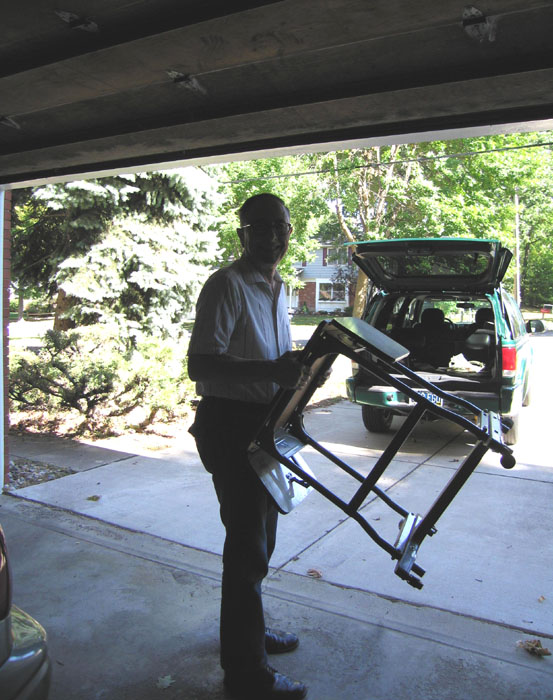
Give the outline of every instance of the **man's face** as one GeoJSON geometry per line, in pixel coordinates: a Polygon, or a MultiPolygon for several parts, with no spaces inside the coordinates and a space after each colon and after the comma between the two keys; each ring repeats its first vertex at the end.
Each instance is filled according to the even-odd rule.
{"type": "Polygon", "coordinates": [[[287,252],[291,230],[288,212],[282,204],[276,199],[266,199],[253,205],[249,211],[246,220],[242,222],[242,227],[237,231],[247,257],[253,262],[265,266],[276,266],[287,252]]]}

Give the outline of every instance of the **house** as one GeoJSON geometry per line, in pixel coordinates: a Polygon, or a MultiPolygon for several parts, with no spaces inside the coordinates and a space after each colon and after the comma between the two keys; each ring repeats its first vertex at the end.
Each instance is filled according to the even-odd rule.
{"type": "Polygon", "coordinates": [[[316,252],[314,260],[295,264],[296,273],[303,284],[301,288],[292,290],[289,296],[289,305],[291,309],[312,312],[342,312],[353,304],[353,286],[343,282],[336,281],[336,276],[340,268],[352,268],[351,248],[327,244],[323,244],[316,252]]]}

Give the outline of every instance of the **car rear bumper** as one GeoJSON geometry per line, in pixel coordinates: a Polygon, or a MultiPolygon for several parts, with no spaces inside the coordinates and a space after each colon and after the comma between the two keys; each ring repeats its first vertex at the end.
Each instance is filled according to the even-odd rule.
{"type": "MultiPolygon", "coordinates": [[[[399,415],[407,415],[415,404],[405,394],[390,386],[376,386],[366,387],[361,384],[357,384],[354,377],[346,379],[346,387],[348,398],[353,402],[393,411],[399,415]]],[[[457,391],[452,394],[473,404],[480,410],[500,412],[500,399],[496,393],[488,392],[481,392],[457,391]]],[[[470,412],[454,403],[449,403],[445,401],[443,406],[461,414],[470,415],[470,412]]]]}

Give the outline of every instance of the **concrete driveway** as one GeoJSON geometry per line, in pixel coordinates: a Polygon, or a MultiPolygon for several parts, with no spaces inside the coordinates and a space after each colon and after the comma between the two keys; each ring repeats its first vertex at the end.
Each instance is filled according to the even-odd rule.
{"type": "MultiPolygon", "coordinates": [[[[439,522],[437,535],[424,541],[417,562],[427,570],[422,591],[412,588],[393,574],[394,563],[358,526],[318,493],[311,494],[301,506],[280,521],[278,542],[265,588],[267,615],[273,626],[297,629],[303,639],[299,651],[277,660],[279,669],[309,683],[311,700],[415,698],[458,699],[553,698],[553,657],[536,658],[518,646],[518,641],[538,638],[553,651],[553,547],[549,534],[552,526],[553,468],[547,438],[550,431],[548,399],[552,389],[547,367],[553,340],[545,334],[533,339],[537,358],[532,405],[524,410],[521,442],[516,447],[517,466],[509,472],[489,453],[439,522]]],[[[12,452],[74,467],[78,473],[0,497],[0,518],[8,536],[15,583],[14,601],[39,619],[49,631],[54,669],[52,697],[57,700],[104,698],[222,698],[217,639],[220,562],[223,534],[209,477],[202,468],[190,437],[184,432],[179,450],[142,453],[127,441],[112,441],[101,446],[31,437],[13,439],[12,452]]],[[[470,436],[443,421],[420,424],[379,484],[409,510],[424,513],[466,453],[470,436]]],[[[369,468],[390,438],[370,434],[362,426],[359,407],[343,402],[306,413],[306,425],[314,437],[361,471],[369,468]]],[[[356,486],[317,454],[304,454],[319,479],[345,496],[356,486]]],[[[394,540],[398,517],[374,498],[365,504],[363,514],[382,533],[394,540]]]]}

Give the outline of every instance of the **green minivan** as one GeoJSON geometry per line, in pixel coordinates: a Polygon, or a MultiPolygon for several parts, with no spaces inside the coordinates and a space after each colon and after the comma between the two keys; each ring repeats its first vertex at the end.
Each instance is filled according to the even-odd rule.
{"type": "MultiPolygon", "coordinates": [[[[532,350],[530,339],[517,303],[501,284],[513,254],[497,240],[454,238],[435,239],[401,239],[358,243],[352,258],[370,280],[364,320],[408,349],[407,366],[426,380],[445,391],[469,401],[481,409],[494,411],[509,419],[506,423],[511,426],[504,436],[505,444],[516,444],[521,408],[529,403],[532,350]]],[[[370,432],[385,432],[391,429],[393,416],[405,416],[414,405],[409,398],[393,387],[380,385],[375,377],[353,363],[353,375],[347,381],[348,399],[361,404],[363,423],[370,432]]],[[[429,399],[442,405],[442,398],[428,394],[429,399]]]]}

